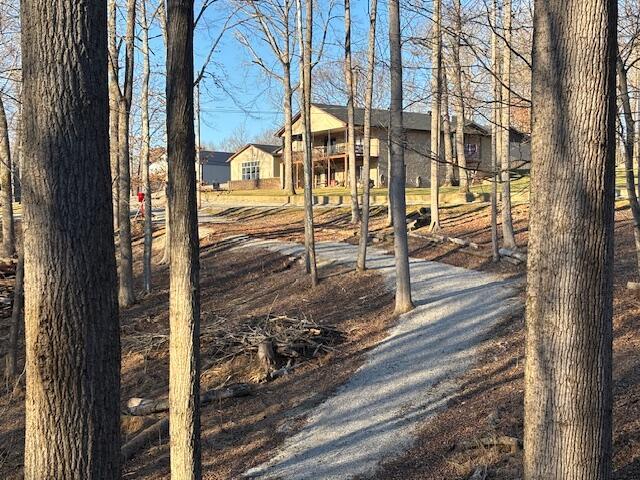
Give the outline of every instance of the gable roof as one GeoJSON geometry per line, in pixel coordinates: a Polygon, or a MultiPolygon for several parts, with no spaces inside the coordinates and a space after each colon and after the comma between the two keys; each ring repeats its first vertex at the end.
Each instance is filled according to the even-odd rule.
{"type": "Polygon", "coordinates": [[[212,151],[204,150],[200,150],[200,163],[203,165],[217,165],[222,166],[226,165],[228,160],[234,154],[227,152],[212,151]]]}
{"type": "MultiPolygon", "coordinates": [[[[405,130],[431,131],[431,113],[407,112],[403,112],[403,125],[405,130]]],[[[316,103],[312,103],[313,106],[332,116],[346,125],[348,121],[348,112],[346,106],[316,103]]],[[[372,127],[377,127],[388,128],[389,124],[389,110],[376,109],[372,109],[371,114],[371,123],[372,127]]],[[[482,126],[472,121],[467,121],[465,127],[465,133],[477,133],[483,135],[489,135],[488,130],[482,126]]],[[[363,126],[364,122],[364,108],[354,108],[354,122],[356,126],[363,126]]],[[[452,117],[451,122],[451,129],[453,133],[456,128],[456,117],[452,117]]],[[[284,126],[275,133],[281,137],[284,133],[284,126]]],[[[300,111],[293,118],[293,124],[300,118],[300,111]]]]}
{"type": "Polygon", "coordinates": [[[230,156],[225,162],[229,162],[241,153],[245,151],[249,148],[253,147],[266,153],[270,155],[275,155],[281,148],[281,146],[277,145],[255,144],[249,143],[230,156]]]}

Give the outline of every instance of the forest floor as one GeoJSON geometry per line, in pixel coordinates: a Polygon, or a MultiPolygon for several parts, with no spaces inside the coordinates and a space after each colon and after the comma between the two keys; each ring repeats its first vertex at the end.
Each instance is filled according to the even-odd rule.
{"type": "MultiPolygon", "coordinates": [[[[285,255],[265,250],[239,250],[226,247],[223,239],[232,235],[301,242],[303,234],[301,208],[236,208],[214,207],[207,209],[209,222],[202,227],[202,329],[203,389],[240,382],[253,383],[253,395],[243,398],[222,400],[202,408],[203,465],[206,479],[236,479],[247,468],[268,460],[279,445],[305,425],[305,417],[349,379],[365,360],[366,354],[393,328],[392,299],[381,274],[372,271],[359,275],[340,265],[326,263],[319,269],[322,280],[318,289],[311,289],[303,267],[285,255]],[[256,383],[258,366],[254,354],[237,354],[225,359],[215,341],[218,329],[243,335],[247,326],[273,318],[307,319],[340,331],[340,339],[325,352],[305,361],[289,375],[267,383],[256,383]]],[[[398,457],[385,459],[374,479],[466,479],[479,467],[487,467],[489,480],[521,478],[521,451],[478,445],[483,438],[504,435],[522,439],[524,326],[521,313],[497,325],[482,347],[481,357],[462,377],[462,385],[441,412],[424,422],[412,447],[398,457]],[[469,448],[476,441],[479,448],[469,448]]],[[[621,205],[617,212],[616,235],[614,347],[615,373],[615,479],[640,479],[640,318],[640,297],[624,288],[628,280],[637,280],[630,215],[621,205]]],[[[122,314],[122,403],[131,397],[159,397],[166,395],[168,370],[168,267],[155,265],[155,292],[122,314]]],[[[488,205],[471,204],[443,209],[443,233],[477,242],[483,255],[469,253],[469,249],[450,243],[436,243],[420,238],[410,237],[410,255],[523,280],[526,267],[505,262],[493,264],[486,254],[490,240],[488,205]]],[[[5,385],[0,394],[0,478],[21,478],[24,435],[23,378],[17,384],[5,385]]],[[[159,438],[125,465],[124,478],[169,478],[169,452],[166,438],[159,438]]],[[[318,208],[316,214],[317,240],[357,243],[358,230],[349,224],[350,212],[343,208],[318,208]]],[[[161,416],[123,418],[123,442],[161,416]]],[[[527,205],[513,207],[518,244],[525,246],[527,239],[527,205]]],[[[386,213],[378,207],[372,220],[373,232],[386,232],[386,213]]],[[[0,308],[0,336],[4,348],[9,324],[7,308],[0,308]]],[[[161,228],[156,232],[155,259],[160,260],[163,240],[161,228]]],[[[375,244],[375,248],[391,249],[390,239],[375,244]]],[[[0,288],[10,295],[11,286],[8,278],[0,288]]],[[[140,258],[141,244],[136,240],[136,258],[140,258]]]]}

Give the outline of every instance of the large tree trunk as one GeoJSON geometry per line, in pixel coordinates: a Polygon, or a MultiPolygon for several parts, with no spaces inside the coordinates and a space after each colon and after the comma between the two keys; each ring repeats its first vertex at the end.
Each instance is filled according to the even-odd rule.
{"type": "Polygon", "coordinates": [[[24,305],[24,254],[20,253],[18,259],[18,263],[16,269],[16,273],[12,314],[7,351],[5,355],[5,378],[8,379],[15,377],[18,373],[17,362],[17,356],[20,330],[23,323],[24,305]]]}
{"type": "Polygon", "coordinates": [[[7,120],[2,96],[0,93],[0,188],[2,216],[2,242],[0,250],[0,256],[5,257],[12,257],[15,253],[15,240],[13,210],[12,177],[12,164],[9,140],[9,136],[7,120]]]}
{"type": "Polygon", "coordinates": [[[501,142],[501,169],[502,191],[502,222],[503,244],[504,248],[513,249],[517,247],[515,239],[512,217],[510,177],[510,110],[511,94],[510,90],[511,86],[511,42],[512,30],[511,26],[512,20],[511,0],[504,0],[504,40],[502,80],[502,128],[500,138],[501,142]]]}
{"type": "Polygon", "coordinates": [[[431,212],[431,230],[436,231],[440,229],[439,210],[439,181],[440,149],[441,127],[441,87],[442,83],[441,70],[442,63],[441,32],[441,0],[434,0],[433,27],[432,56],[431,89],[432,102],[431,123],[431,146],[430,151],[431,155],[430,182],[431,212]]]}
{"type": "Polygon", "coordinates": [[[454,107],[457,118],[457,123],[455,135],[457,161],[459,169],[459,173],[460,189],[465,192],[469,192],[470,180],[470,176],[466,165],[464,129],[466,123],[465,116],[464,98],[462,80],[461,53],[460,55],[462,32],[462,11],[461,0],[455,0],[454,7],[454,29],[452,54],[453,68],[454,107]]]}
{"type": "Polygon", "coordinates": [[[152,201],[149,171],[150,134],[149,121],[149,92],[150,70],[149,33],[149,25],[147,17],[146,4],[146,0],[142,0],[140,4],[142,16],[142,41],[143,69],[141,103],[142,144],[140,164],[142,171],[142,183],[144,195],[144,242],[143,265],[143,284],[145,293],[151,293],[152,285],[152,267],[151,263],[153,234],[152,227],[152,201]]]}
{"type": "Polygon", "coordinates": [[[119,101],[120,115],[118,124],[119,130],[119,206],[118,210],[119,220],[119,302],[121,307],[128,307],[135,303],[135,296],[133,288],[133,258],[131,240],[130,202],[130,159],[129,136],[130,113],[132,100],[133,86],[134,52],[134,39],[136,16],[136,0],[127,0],[127,29],[125,39],[126,51],[124,89],[119,101]]]}
{"type": "Polygon", "coordinates": [[[117,231],[119,227],[119,218],[118,214],[119,202],[119,125],[120,109],[119,102],[120,96],[118,67],[119,65],[118,44],[116,32],[117,26],[117,4],[116,0],[109,0],[108,5],[108,50],[109,54],[108,58],[109,100],[109,124],[110,158],[114,219],[114,227],[117,231]]]}
{"type": "Polygon", "coordinates": [[[371,141],[371,113],[373,97],[373,83],[375,67],[376,28],[377,14],[377,0],[371,0],[369,6],[369,27],[367,68],[365,94],[363,137],[363,157],[364,187],[363,194],[361,227],[357,261],[357,270],[363,272],[366,268],[366,257],[369,232],[370,200],[370,163],[371,141]]]}
{"type": "Polygon", "coordinates": [[[168,0],[167,22],[167,119],[169,174],[169,183],[172,187],[169,197],[172,253],[170,263],[170,381],[169,388],[171,455],[171,477],[187,480],[201,478],[200,409],[200,365],[199,346],[200,316],[199,257],[198,219],[196,204],[194,111],[193,62],[193,0],[168,0]]]}
{"type": "Polygon", "coordinates": [[[501,92],[499,84],[500,72],[500,66],[498,63],[498,39],[497,34],[498,12],[498,4],[497,0],[493,0],[492,11],[492,32],[491,36],[492,74],[493,105],[492,112],[492,122],[491,129],[492,133],[491,142],[491,225],[492,251],[492,256],[494,263],[500,260],[497,220],[498,215],[497,198],[497,179],[499,170],[498,163],[500,147],[500,143],[498,137],[501,131],[501,120],[500,111],[501,92]]]}
{"type": "Polygon", "coordinates": [[[640,205],[638,199],[635,183],[634,162],[636,142],[635,137],[636,135],[629,90],[627,71],[619,54],[617,57],[617,73],[619,81],[620,99],[622,106],[625,123],[625,131],[623,152],[625,163],[625,180],[629,203],[632,214],[633,222],[633,228],[636,250],[636,260],[638,267],[638,271],[640,274],[640,205]]]}
{"type": "Polygon", "coordinates": [[[351,15],[350,0],[344,0],[345,47],[345,62],[344,66],[345,78],[345,83],[347,90],[347,150],[349,166],[349,179],[351,206],[351,223],[356,225],[360,220],[360,214],[358,198],[357,177],[357,164],[355,140],[355,113],[354,96],[355,98],[351,45],[351,15]]]}
{"type": "Polygon", "coordinates": [[[24,476],[28,479],[112,479],[120,477],[120,347],[109,162],[106,3],[86,0],[22,0],[21,4],[22,34],[23,104],[25,137],[23,169],[26,366],[26,401],[24,476]]]}
{"type": "Polygon", "coordinates": [[[455,177],[455,167],[453,153],[451,126],[449,111],[448,79],[446,73],[446,68],[443,68],[442,73],[442,99],[443,113],[442,117],[443,121],[444,151],[444,158],[446,170],[446,174],[445,185],[454,185],[458,182],[455,177]]]}
{"type": "Polygon", "coordinates": [[[305,214],[304,218],[305,236],[305,257],[306,271],[311,275],[311,282],[314,287],[318,284],[318,280],[315,247],[313,212],[312,175],[313,171],[311,117],[311,58],[313,30],[313,4],[311,0],[307,0],[305,31],[302,27],[302,0],[297,0],[297,22],[301,56],[300,70],[302,88],[300,92],[303,115],[304,172],[304,206],[305,214]]]}
{"type": "Polygon", "coordinates": [[[536,3],[534,20],[532,146],[535,156],[532,177],[527,302],[527,329],[525,385],[524,477],[528,479],[602,480],[612,478],[612,276],[613,260],[616,98],[615,92],[616,2],[601,0],[553,0],[536,3]]]}
{"type": "Polygon", "coordinates": [[[393,212],[394,248],[396,267],[396,286],[395,313],[400,314],[408,312],[414,308],[411,297],[411,288],[406,221],[406,209],[405,186],[406,176],[404,158],[405,136],[403,122],[402,62],[400,28],[399,0],[389,0],[388,6],[390,54],[390,71],[391,75],[390,94],[390,159],[392,171],[390,187],[391,207],[393,212]]]}

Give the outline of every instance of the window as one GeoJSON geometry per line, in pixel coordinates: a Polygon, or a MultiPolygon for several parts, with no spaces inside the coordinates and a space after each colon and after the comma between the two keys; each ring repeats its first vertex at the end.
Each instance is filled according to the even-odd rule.
{"type": "Polygon", "coordinates": [[[475,156],[478,152],[478,145],[476,144],[465,144],[465,156],[475,156]]]}
{"type": "Polygon", "coordinates": [[[252,161],[250,162],[243,162],[241,166],[242,170],[242,180],[259,180],[259,161],[252,161]]]}

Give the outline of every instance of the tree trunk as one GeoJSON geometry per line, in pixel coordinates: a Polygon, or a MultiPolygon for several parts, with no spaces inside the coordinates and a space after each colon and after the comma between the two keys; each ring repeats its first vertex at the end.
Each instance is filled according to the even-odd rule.
{"type": "MultiPolygon", "coordinates": [[[[292,104],[293,92],[291,84],[291,67],[290,63],[285,63],[284,80],[284,99],[283,104],[285,116],[284,135],[284,150],[283,154],[284,162],[284,190],[289,195],[295,195],[295,189],[293,179],[293,163],[292,154],[293,134],[292,130],[293,122],[292,104]]],[[[288,52],[286,57],[290,58],[288,52]]]]}
{"type": "Polygon", "coordinates": [[[194,105],[195,127],[194,134],[195,132],[195,157],[196,179],[196,201],[197,209],[202,208],[202,195],[203,169],[201,157],[201,121],[200,98],[200,80],[194,86],[194,105]]]}
{"type": "Polygon", "coordinates": [[[304,202],[305,216],[304,220],[305,232],[305,261],[307,273],[311,275],[311,282],[313,287],[317,286],[318,280],[315,247],[313,212],[312,174],[313,165],[312,150],[311,115],[311,57],[313,28],[313,5],[311,0],[306,3],[306,27],[304,32],[302,26],[302,0],[297,0],[297,21],[301,55],[300,71],[302,88],[300,92],[303,115],[304,172],[304,202]]]}
{"type": "Polygon", "coordinates": [[[369,232],[370,200],[370,163],[371,141],[371,113],[373,98],[373,85],[375,66],[376,29],[377,13],[377,0],[371,0],[369,6],[369,26],[368,47],[367,70],[365,93],[363,136],[363,165],[364,179],[361,228],[357,261],[357,270],[363,272],[366,268],[366,257],[369,232]]]}
{"type": "MultiPolygon", "coordinates": [[[[163,256],[159,263],[162,264],[167,264],[170,262],[171,252],[170,217],[171,219],[169,196],[170,198],[171,187],[169,183],[168,171],[167,174],[165,189],[165,210],[164,214],[165,224],[164,247],[163,256]]],[[[165,48],[167,48],[167,28],[166,7],[165,0],[161,0],[161,1],[158,7],[158,15],[159,23],[165,48]]],[[[168,140],[166,130],[164,140],[166,156],[167,168],[169,163],[168,152],[168,140]]]]}
{"type": "Polygon", "coordinates": [[[512,217],[510,180],[510,110],[511,94],[510,90],[511,86],[511,54],[512,18],[511,0],[504,0],[504,34],[502,82],[502,126],[500,138],[502,143],[501,152],[502,210],[502,222],[503,244],[504,248],[511,249],[517,249],[514,232],[512,217]]]}
{"type": "Polygon", "coordinates": [[[614,213],[616,93],[615,88],[616,2],[601,0],[554,0],[536,3],[534,20],[532,146],[536,161],[532,172],[527,303],[527,328],[525,384],[524,478],[529,479],[601,480],[612,478],[612,292],[614,213]]]}
{"type": "Polygon", "coordinates": [[[129,307],[135,303],[135,296],[133,288],[133,258],[131,240],[130,201],[130,159],[129,136],[130,113],[132,100],[134,60],[134,40],[136,16],[136,0],[127,0],[127,28],[125,40],[126,50],[124,88],[119,100],[120,114],[118,125],[119,129],[119,206],[118,210],[119,220],[119,302],[121,307],[129,307]]]}
{"type": "Polygon", "coordinates": [[[171,477],[190,480],[201,479],[200,411],[200,358],[199,353],[200,309],[198,217],[196,203],[194,111],[193,22],[193,0],[168,0],[167,57],[167,122],[170,193],[171,256],[170,265],[170,382],[169,386],[171,457],[171,477]]]}
{"type": "Polygon", "coordinates": [[[500,66],[498,63],[498,39],[497,35],[498,13],[498,5],[497,0],[493,0],[492,13],[492,33],[491,38],[492,70],[492,86],[493,94],[491,151],[491,180],[492,184],[491,195],[491,227],[492,249],[492,257],[494,262],[498,262],[500,257],[499,252],[499,246],[497,220],[498,215],[497,200],[498,163],[500,146],[498,139],[499,134],[501,131],[500,104],[501,100],[501,92],[498,79],[500,78],[500,66]]]}
{"type": "Polygon", "coordinates": [[[640,206],[636,192],[634,166],[635,146],[635,128],[629,91],[627,71],[619,54],[618,54],[616,63],[619,88],[624,120],[625,120],[625,131],[623,152],[625,163],[625,180],[629,203],[633,221],[633,228],[636,250],[636,262],[638,266],[638,273],[640,273],[640,206]]]}
{"type": "Polygon", "coordinates": [[[402,56],[401,47],[399,0],[389,0],[389,17],[390,67],[391,74],[390,95],[390,159],[392,171],[390,187],[391,207],[393,211],[394,247],[396,266],[396,286],[395,313],[400,314],[408,312],[414,308],[411,296],[411,288],[406,221],[406,209],[405,186],[406,176],[404,158],[405,136],[403,124],[402,56]]]}
{"type": "Polygon", "coordinates": [[[15,253],[15,240],[13,210],[12,177],[12,166],[7,119],[2,96],[0,93],[0,187],[2,215],[2,245],[0,251],[0,256],[5,257],[12,257],[15,253]]]}
{"type": "Polygon", "coordinates": [[[146,294],[151,293],[152,285],[152,268],[151,264],[153,235],[152,224],[152,200],[149,170],[150,131],[149,124],[149,91],[150,71],[149,36],[149,25],[147,17],[146,4],[146,0],[142,0],[140,4],[142,17],[142,42],[143,70],[141,101],[142,145],[140,164],[142,171],[142,181],[144,196],[144,242],[143,265],[143,286],[146,294]]]}
{"type": "Polygon", "coordinates": [[[461,0],[455,0],[454,5],[454,33],[452,53],[453,68],[454,72],[453,78],[454,96],[454,107],[457,118],[457,122],[455,138],[456,142],[456,154],[459,171],[460,190],[468,193],[470,184],[470,176],[466,164],[465,147],[464,128],[466,123],[462,79],[461,57],[460,53],[462,33],[462,9],[461,0]]]}
{"type": "Polygon", "coordinates": [[[439,212],[439,178],[438,174],[440,162],[441,115],[441,68],[442,62],[441,39],[441,0],[434,0],[432,55],[432,65],[431,88],[432,101],[431,124],[431,161],[430,184],[431,210],[431,230],[436,231],[440,229],[439,212]]]}
{"type": "Polygon", "coordinates": [[[65,479],[112,479],[120,477],[120,347],[109,162],[106,3],[86,0],[23,0],[21,4],[23,99],[25,142],[23,181],[24,205],[24,266],[26,357],[26,395],[24,477],[28,480],[48,478],[65,479]]]}
{"type": "Polygon", "coordinates": [[[448,81],[445,68],[442,69],[442,85],[443,125],[444,147],[444,158],[446,169],[446,176],[445,185],[454,185],[458,182],[455,177],[455,167],[453,153],[451,126],[449,111],[448,81]]]}
{"type": "Polygon", "coordinates": [[[119,78],[119,60],[116,31],[117,27],[117,4],[116,0],[109,0],[108,5],[108,50],[109,54],[108,59],[109,66],[108,70],[109,74],[109,125],[110,155],[111,175],[114,217],[114,227],[117,232],[119,226],[119,217],[118,213],[119,205],[119,124],[120,110],[119,101],[120,97],[119,78]]]}
{"type": "Polygon", "coordinates": [[[14,377],[18,374],[17,365],[17,356],[20,330],[23,323],[24,305],[24,254],[20,253],[18,259],[18,263],[16,269],[16,273],[12,314],[7,351],[5,358],[5,378],[10,379],[14,377]]]}
{"type": "Polygon", "coordinates": [[[356,225],[360,220],[360,214],[358,198],[357,177],[357,164],[355,140],[355,125],[354,84],[351,45],[351,15],[350,0],[344,0],[345,49],[345,63],[344,67],[345,75],[345,83],[347,90],[347,150],[349,165],[349,176],[351,207],[351,223],[356,225]]]}

